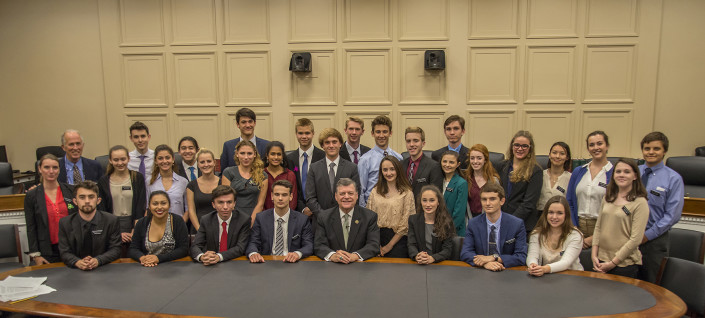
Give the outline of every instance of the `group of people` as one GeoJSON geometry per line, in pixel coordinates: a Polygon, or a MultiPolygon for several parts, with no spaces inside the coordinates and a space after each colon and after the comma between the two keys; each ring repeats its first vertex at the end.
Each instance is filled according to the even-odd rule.
{"type": "Polygon", "coordinates": [[[406,127],[404,134],[407,152],[404,157],[389,146],[393,122],[386,116],[377,116],[371,124],[374,147],[360,145],[360,138],[365,132],[365,122],[350,116],[344,126],[346,141],[336,128],[326,128],[316,136],[312,121],[301,117],[294,126],[299,148],[286,152],[283,143],[255,137],[256,114],[246,107],[235,113],[241,137],[225,142],[220,159],[220,174],[216,173],[214,152],[200,147],[195,139],[187,136],[178,141],[178,155],[166,144],[149,149],[149,127],[138,121],[129,128],[135,151],[119,145],[111,148],[106,172],[93,160],[82,157],[84,142],[78,131],[68,130],[60,137],[66,154],[62,159],[46,154],[37,164],[42,182],[26,194],[25,209],[30,255],[35,264],[64,261],[67,265],[89,270],[126,254],[146,267],[190,255],[194,261],[209,265],[246,255],[251,262],[264,262],[262,255],[283,255],[288,263],[314,254],[329,262],[350,263],[376,257],[408,257],[422,265],[449,259],[455,236],[464,237],[460,260],[494,271],[525,264],[530,274],[537,276],[568,269],[583,270],[578,257],[583,249],[591,249],[593,271],[637,277],[653,282],[662,257],[667,256],[668,230],[679,220],[684,201],[683,178],[662,163],[670,142],[660,131],[647,134],[640,143],[646,164],[638,166],[634,159],[620,158],[614,164],[608,160],[609,138],[602,130],[588,134],[585,145],[593,160],[573,169],[570,147],[564,142],[555,142],[549,150],[549,162],[545,171],[537,164],[533,137],[529,131],[518,131],[509,143],[506,160],[494,168],[485,145],[464,146],[465,119],[454,114],[446,119],[443,129],[449,145],[425,155],[425,132],[419,127],[406,127]],[[191,244],[189,234],[196,235],[191,244]],[[320,148],[313,145],[316,137],[320,148]]]}

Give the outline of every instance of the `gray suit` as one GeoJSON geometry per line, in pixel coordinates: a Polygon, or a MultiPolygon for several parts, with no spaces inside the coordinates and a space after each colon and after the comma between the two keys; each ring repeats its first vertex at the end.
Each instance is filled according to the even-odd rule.
{"type": "Polygon", "coordinates": [[[89,251],[83,251],[83,243],[85,239],[82,220],[78,212],[63,218],[59,221],[59,249],[62,261],[69,267],[73,267],[78,260],[82,259],[81,255],[91,256],[98,259],[99,265],[104,265],[116,260],[120,257],[122,244],[119,225],[118,218],[112,214],[101,211],[96,211],[95,217],[88,223],[92,223],[92,249],[89,251]]]}
{"type": "MultiPolygon", "coordinates": [[[[243,255],[246,249],[249,237],[251,220],[250,216],[243,212],[234,209],[228,228],[227,250],[220,253],[225,261],[233,259],[243,255]]],[[[191,256],[195,262],[198,255],[209,251],[219,252],[219,230],[222,224],[216,210],[203,216],[201,219],[200,227],[195,237],[190,250],[191,256]]]]}
{"type": "Polygon", "coordinates": [[[321,211],[317,221],[317,229],[314,241],[314,254],[323,260],[329,253],[338,250],[343,250],[352,253],[358,253],[363,260],[367,260],[379,254],[380,248],[380,235],[379,228],[377,224],[377,214],[370,210],[359,206],[355,206],[351,220],[347,246],[345,246],[339,207],[321,211]]]}
{"type": "MultiPolygon", "coordinates": [[[[306,190],[306,205],[316,216],[320,211],[332,208],[337,206],[329,177],[329,170],[326,159],[322,159],[312,164],[309,169],[307,177],[306,190]]],[[[360,180],[358,172],[357,165],[347,160],[340,158],[336,173],[334,180],[336,183],[342,178],[349,178],[356,182],[356,190],[360,193],[360,180]]]]}
{"type": "MultiPolygon", "coordinates": [[[[412,186],[415,200],[419,199],[421,188],[425,185],[432,184],[437,186],[439,190],[443,191],[443,183],[444,179],[443,172],[439,163],[424,155],[422,155],[420,162],[413,179],[412,186]]],[[[409,157],[400,162],[405,176],[408,180],[408,171],[411,158],[409,157]]]]}

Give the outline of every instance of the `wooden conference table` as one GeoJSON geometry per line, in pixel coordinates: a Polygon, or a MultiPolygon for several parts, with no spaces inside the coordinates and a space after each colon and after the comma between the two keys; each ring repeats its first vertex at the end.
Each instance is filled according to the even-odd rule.
{"type": "Polygon", "coordinates": [[[188,258],[150,268],[143,267],[128,259],[122,259],[88,273],[68,268],[59,263],[22,268],[0,274],[0,280],[8,276],[48,276],[46,284],[58,291],[14,304],[0,302],[0,310],[55,317],[168,317],[183,316],[306,317],[326,316],[335,317],[432,317],[486,316],[543,317],[569,316],[674,317],[683,315],[687,306],[675,294],[654,284],[624,277],[591,272],[569,271],[537,277],[528,276],[525,267],[515,267],[503,272],[493,272],[471,267],[463,262],[448,261],[428,266],[418,265],[408,259],[374,258],[363,263],[346,265],[323,262],[313,256],[295,264],[283,264],[280,257],[265,256],[266,264],[249,264],[245,257],[208,267],[194,263],[188,258]]]}

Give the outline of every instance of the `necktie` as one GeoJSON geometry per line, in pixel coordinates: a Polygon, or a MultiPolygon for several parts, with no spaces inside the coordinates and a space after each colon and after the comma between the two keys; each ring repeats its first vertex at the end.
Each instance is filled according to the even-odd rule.
{"type": "Polygon", "coordinates": [[[358,164],[359,160],[358,159],[358,152],[356,149],[353,153],[354,159],[354,163],[357,164],[358,164]]]}
{"type": "Polygon", "coordinates": [[[335,174],[334,167],[337,165],[333,162],[331,162],[329,166],[330,167],[329,172],[329,180],[331,187],[331,193],[335,193],[335,174]]]}
{"type": "Polygon", "coordinates": [[[409,170],[408,175],[408,179],[410,184],[413,184],[414,172],[415,167],[415,163],[412,161],[411,161],[409,170]]]}
{"type": "Polygon", "coordinates": [[[385,157],[388,156],[388,152],[385,150],[383,153],[384,158],[385,157]]]}
{"type": "Polygon", "coordinates": [[[278,220],[277,218],[277,227],[275,240],[275,244],[274,255],[283,255],[284,249],[284,245],[283,224],[284,220],[283,218],[279,218],[278,220]]]}
{"type": "Polygon", "coordinates": [[[92,238],[91,223],[87,223],[84,225],[83,242],[83,243],[79,257],[83,258],[92,254],[93,241],[92,238]]]}
{"type": "Polygon", "coordinates": [[[646,167],[642,176],[642,182],[645,188],[648,184],[648,181],[650,176],[652,172],[652,169],[648,167],[646,167]]]}
{"type": "Polygon", "coordinates": [[[497,253],[496,238],[496,228],[493,224],[490,228],[491,229],[489,241],[489,245],[488,250],[490,255],[499,254],[497,253]]]}
{"type": "Polygon", "coordinates": [[[190,173],[191,182],[193,180],[196,180],[195,167],[189,167],[190,173]]]}
{"type": "Polygon", "coordinates": [[[145,159],[147,157],[144,155],[140,155],[140,164],[138,170],[142,175],[146,177],[145,159]]]}
{"type": "Polygon", "coordinates": [[[222,227],[222,233],[220,239],[219,253],[227,250],[227,222],[224,221],[221,223],[222,227]]]}
{"type": "Polygon", "coordinates": [[[77,165],[74,164],[73,169],[73,184],[76,184],[82,181],[82,178],[79,170],[77,166],[77,165]]]}
{"type": "Polygon", "coordinates": [[[304,160],[302,164],[301,173],[300,171],[301,176],[302,186],[302,194],[304,195],[304,199],[306,199],[306,191],[305,191],[307,175],[308,165],[308,154],[304,152],[303,154],[304,160]]]}
{"type": "Polygon", "coordinates": [[[350,216],[349,214],[345,214],[344,217],[344,222],[343,231],[345,247],[347,250],[349,233],[350,225],[350,216]]]}

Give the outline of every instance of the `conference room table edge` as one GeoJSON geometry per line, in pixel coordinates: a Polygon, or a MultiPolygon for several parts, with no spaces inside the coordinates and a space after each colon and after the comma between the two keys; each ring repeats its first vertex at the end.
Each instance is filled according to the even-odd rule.
{"type": "MultiPolygon", "coordinates": [[[[122,310],[98,308],[51,303],[29,299],[13,303],[0,301],[0,310],[4,311],[51,317],[133,317],[137,318],[156,317],[162,318],[175,317],[210,317],[208,316],[193,316],[122,310]]],[[[566,270],[562,272],[549,275],[568,275],[581,276],[615,281],[630,284],[641,288],[649,292],[656,300],[656,305],[644,310],[614,315],[601,315],[588,317],[679,317],[685,314],[687,308],[684,302],[676,295],[670,291],[657,285],[644,281],[616,275],[585,271],[566,270]]],[[[369,263],[382,263],[405,264],[420,266],[449,266],[470,267],[474,270],[486,270],[460,261],[446,261],[429,265],[420,265],[408,258],[386,258],[376,257],[365,261],[369,263]]],[[[0,273],[0,281],[11,275],[16,275],[41,269],[64,267],[64,263],[53,263],[36,266],[29,266],[0,273]]],[[[267,261],[283,261],[284,256],[262,256],[267,261]]],[[[137,263],[133,259],[122,258],[111,263],[137,263]]],[[[310,256],[300,261],[323,261],[315,256],[310,256]]],[[[509,270],[526,271],[526,266],[518,266],[507,269],[509,270]]],[[[243,256],[231,261],[248,261],[247,257],[243,256]]],[[[185,257],[175,261],[192,261],[191,257],[185,257]]]]}

